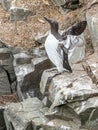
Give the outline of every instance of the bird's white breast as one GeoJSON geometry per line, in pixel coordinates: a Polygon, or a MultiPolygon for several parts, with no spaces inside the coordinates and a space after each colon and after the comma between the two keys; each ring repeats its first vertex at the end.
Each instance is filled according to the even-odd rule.
{"type": "Polygon", "coordinates": [[[49,34],[45,42],[45,47],[47,54],[49,58],[52,62],[53,64],[54,62],[54,64],[57,68],[59,72],[62,72],[64,70],[63,66],[63,62],[62,51],[59,47],[60,42],[51,34],[49,34]]]}

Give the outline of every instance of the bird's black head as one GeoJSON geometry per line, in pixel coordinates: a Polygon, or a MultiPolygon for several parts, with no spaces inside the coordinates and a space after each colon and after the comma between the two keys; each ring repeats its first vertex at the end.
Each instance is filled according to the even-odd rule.
{"type": "Polygon", "coordinates": [[[51,33],[55,33],[58,32],[58,27],[59,29],[58,22],[52,19],[50,19],[46,17],[43,18],[50,24],[51,28],[51,33]]]}

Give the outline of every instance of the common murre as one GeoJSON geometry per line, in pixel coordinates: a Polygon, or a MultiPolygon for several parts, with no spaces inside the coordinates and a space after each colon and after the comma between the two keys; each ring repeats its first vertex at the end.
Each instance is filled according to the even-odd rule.
{"type": "Polygon", "coordinates": [[[72,72],[71,66],[69,64],[68,60],[71,56],[73,53],[74,48],[77,46],[82,46],[83,44],[83,40],[79,37],[77,36],[79,35],[83,32],[86,27],[87,22],[85,21],[80,22],[74,25],[67,30],[66,31],[62,36],[58,31],[59,27],[58,22],[52,19],[50,19],[46,17],[43,18],[50,24],[51,30],[51,31],[46,39],[45,43],[45,47],[47,54],[49,58],[56,67],[57,67],[58,73],[62,73],[64,71],[69,70],[67,71],[72,72]]]}
{"type": "Polygon", "coordinates": [[[66,53],[64,49],[66,49],[66,52],[67,50],[67,49],[63,47],[64,41],[62,37],[58,31],[59,25],[57,24],[59,23],[54,20],[44,17],[45,20],[49,22],[47,23],[49,23],[51,27],[51,31],[48,36],[45,42],[45,47],[47,54],[49,58],[52,62],[57,68],[58,72],[61,73],[66,70],[69,70],[67,71],[72,72],[72,70],[68,62],[68,56],[67,52],[66,53]]]}

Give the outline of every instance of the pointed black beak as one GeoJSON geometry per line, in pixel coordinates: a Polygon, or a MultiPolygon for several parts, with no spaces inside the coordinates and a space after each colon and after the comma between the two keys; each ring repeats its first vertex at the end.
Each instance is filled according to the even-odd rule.
{"type": "Polygon", "coordinates": [[[46,17],[44,17],[45,20],[51,24],[51,19],[50,19],[46,17]]]}

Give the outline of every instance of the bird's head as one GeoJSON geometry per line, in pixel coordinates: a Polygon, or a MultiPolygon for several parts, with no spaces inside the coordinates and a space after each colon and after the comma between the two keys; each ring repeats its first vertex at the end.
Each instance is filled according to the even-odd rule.
{"type": "Polygon", "coordinates": [[[50,19],[46,17],[43,18],[49,23],[51,27],[51,31],[59,32],[58,31],[59,25],[58,27],[58,22],[52,19],[50,19]]]}

